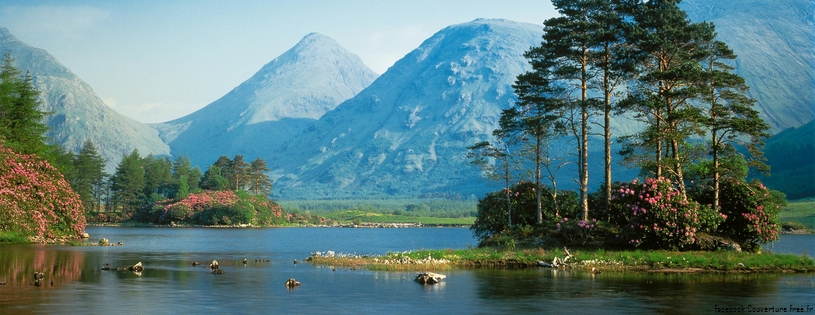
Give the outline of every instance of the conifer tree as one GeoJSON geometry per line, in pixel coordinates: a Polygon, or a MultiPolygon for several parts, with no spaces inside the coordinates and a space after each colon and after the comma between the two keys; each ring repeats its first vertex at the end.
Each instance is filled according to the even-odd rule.
{"type": "Polygon", "coordinates": [[[145,174],[143,160],[139,154],[138,150],[134,149],[129,155],[124,155],[114,174],[111,178],[111,183],[110,183],[113,202],[115,206],[120,206],[124,212],[136,210],[141,204],[146,197],[143,192],[145,185],[145,174]]]}
{"type": "Polygon", "coordinates": [[[248,177],[250,165],[249,163],[245,162],[243,155],[236,155],[232,161],[230,165],[230,177],[226,179],[228,179],[231,187],[235,190],[245,190],[249,183],[249,179],[248,177]]]}
{"type": "Polygon", "coordinates": [[[216,164],[212,164],[207,170],[204,174],[199,184],[200,188],[208,190],[220,191],[229,189],[229,185],[227,180],[221,175],[222,173],[221,168],[216,164]]]}
{"type": "Polygon", "coordinates": [[[552,60],[545,55],[528,52],[525,55],[535,70],[519,75],[513,87],[518,98],[518,102],[513,107],[503,111],[499,122],[500,128],[494,132],[497,138],[509,139],[513,137],[528,138],[531,142],[534,167],[533,176],[535,181],[536,207],[536,223],[543,224],[542,202],[541,195],[543,189],[541,182],[541,170],[545,161],[545,146],[551,138],[556,137],[557,133],[555,122],[559,117],[557,112],[551,109],[559,107],[562,90],[552,84],[552,60]]]}
{"type": "Polygon", "coordinates": [[[260,158],[258,158],[251,162],[248,174],[249,186],[249,190],[253,192],[256,195],[261,195],[265,196],[271,194],[272,188],[272,181],[268,175],[269,169],[265,161],[260,158]]]}
{"type": "Polygon", "coordinates": [[[712,41],[715,37],[714,26],[709,23],[691,23],[685,12],[678,7],[679,0],[654,0],[640,3],[633,12],[634,22],[630,38],[637,52],[637,70],[640,74],[637,79],[627,104],[647,125],[644,131],[637,135],[625,152],[629,160],[637,156],[632,152],[639,150],[650,151],[651,160],[641,159],[635,162],[643,165],[645,169],[651,170],[656,177],[670,176],[678,186],[683,197],[688,196],[684,181],[683,166],[688,158],[684,152],[688,137],[702,132],[700,128],[701,112],[692,102],[699,94],[699,78],[703,76],[701,63],[707,56],[704,44],[712,41]]]}
{"type": "Polygon", "coordinates": [[[86,211],[98,211],[101,198],[100,191],[100,186],[104,184],[105,175],[104,171],[105,165],[105,161],[96,148],[90,140],[86,140],[83,145],[80,151],[75,157],[73,161],[73,165],[74,171],[70,181],[72,188],[79,194],[86,211]]]}
{"type": "Polygon", "coordinates": [[[39,110],[38,92],[34,86],[32,77],[29,72],[22,76],[20,70],[14,67],[14,59],[10,54],[6,53],[0,66],[0,137],[5,137],[5,145],[19,153],[45,156],[48,150],[44,135],[48,128],[43,122],[46,113],[39,110]]]}
{"type": "Polygon", "coordinates": [[[709,131],[711,163],[712,162],[710,178],[713,184],[713,207],[719,209],[721,175],[728,172],[727,168],[723,167],[722,158],[734,155],[740,155],[736,149],[736,145],[746,148],[752,157],[749,164],[761,170],[768,170],[767,165],[763,163],[761,149],[764,139],[770,136],[767,132],[770,126],[760,118],[758,111],[753,108],[755,101],[746,95],[748,89],[742,77],[732,72],[734,68],[727,63],[737,58],[735,54],[723,41],[713,41],[707,46],[708,52],[708,57],[703,63],[705,69],[701,84],[700,104],[705,116],[704,124],[709,131]]]}

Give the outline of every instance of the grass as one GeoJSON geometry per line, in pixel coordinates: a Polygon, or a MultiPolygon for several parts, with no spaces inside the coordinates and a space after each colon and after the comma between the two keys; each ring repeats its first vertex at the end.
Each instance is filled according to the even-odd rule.
{"type": "Polygon", "coordinates": [[[0,231],[0,244],[28,244],[32,242],[25,234],[18,232],[6,232],[0,231]]]}
{"type": "Polygon", "coordinates": [[[809,198],[789,202],[787,207],[784,208],[779,214],[779,218],[782,223],[793,222],[797,222],[802,224],[811,230],[815,230],[815,199],[809,198]]]}
{"type": "MultiPolygon", "coordinates": [[[[756,254],[743,252],[713,251],[689,251],[683,252],[656,250],[652,251],[634,250],[609,251],[601,249],[575,250],[570,251],[573,256],[569,261],[572,269],[587,270],[594,268],[611,271],[678,272],[815,272],[815,260],[807,255],[776,254],[756,254]]],[[[390,253],[380,256],[324,257],[314,256],[310,258],[313,264],[379,270],[417,271],[422,270],[443,270],[455,268],[484,267],[517,268],[536,266],[538,261],[550,262],[556,257],[565,258],[564,248],[544,249],[540,248],[511,250],[492,248],[469,248],[461,249],[426,250],[390,253]]]]}
{"type": "Polygon", "coordinates": [[[423,225],[470,225],[475,221],[475,217],[453,218],[425,217],[423,216],[411,216],[391,214],[384,214],[372,212],[368,212],[357,210],[347,210],[334,212],[324,214],[323,216],[328,219],[332,219],[337,221],[341,224],[366,223],[420,223],[423,225]]]}

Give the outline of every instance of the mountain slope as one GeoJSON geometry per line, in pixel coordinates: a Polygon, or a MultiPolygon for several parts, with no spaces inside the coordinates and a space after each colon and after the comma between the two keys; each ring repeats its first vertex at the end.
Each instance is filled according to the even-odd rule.
{"type": "Polygon", "coordinates": [[[485,182],[478,177],[479,171],[466,162],[466,147],[489,136],[497,125],[501,110],[510,107],[514,99],[512,85],[517,75],[529,68],[523,54],[531,46],[539,44],[542,33],[540,26],[503,20],[478,20],[445,28],[429,38],[418,48],[400,60],[365,90],[326,114],[304,132],[286,143],[274,160],[280,176],[277,186],[281,195],[294,198],[302,197],[384,194],[393,195],[412,195],[419,192],[463,192],[467,194],[484,192],[485,182]]]}
{"type": "Polygon", "coordinates": [[[29,46],[12,35],[7,29],[0,27],[0,53],[8,52],[16,59],[15,66],[24,72],[30,71],[40,95],[41,111],[53,113],[45,118],[50,130],[47,135],[53,142],[61,144],[71,151],[76,153],[88,138],[94,143],[105,160],[108,172],[112,171],[118,164],[124,154],[129,154],[135,147],[142,154],[169,155],[169,148],[158,136],[158,132],[148,126],[128,118],[114,111],[105,105],[88,84],[83,81],[44,50],[29,46]]]}
{"type": "Polygon", "coordinates": [[[209,165],[222,155],[243,154],[249,159],[260,157],[265,158],[284,141],[297,133],[343,101],[353,96],[374,81],[377,75],[361,62],[358,57],[342,48],[336,41],[321,34],[313,33],[306,36],[294,47],[264,66],[249,79],[216,101],[189,115],[166,123],[153,125],[161,132],[161,137],[169,143],[174,155],[189,155],[195,165],[209,165]]]}
{"type": "Polygon", "coordinates": [[[800,126],[815,118],[815,27],[813,23],[815,19],[815,0],[732,0],[726,1],[686,0],[679,4],[694,22],[709,21],[715,24],[719,39],[727,43],[738,56],[735,66],[737,71],[751,88],[748,94],[758,101],[756,105],[765,120],[771,125],[773,133],[800,126]]]}

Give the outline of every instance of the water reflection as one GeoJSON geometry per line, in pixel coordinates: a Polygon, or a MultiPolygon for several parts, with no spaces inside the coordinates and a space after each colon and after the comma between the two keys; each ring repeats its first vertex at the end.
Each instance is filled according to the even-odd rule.
{"type": "Polygon", "coordinates": [[[0,252],[0,289],[0,309],[6,309],[12,305],[20,307],[23,314],[26,306],[33,305],[39,303],[47,296],[48,292],[58,289],[82,278],[85,260],[85,256],[82,252],[59,250],[54,250],[54,246],[32,245],[25,246],[3,246],[0,252]],[[42,278],[40,285],[36,285],[34,276],[35,272],[42,273],[42,278]]]}
{"type": "MultiPolygon", "coordinates": [[[[381,254],[418,248],[463,248],[474,241],[467,229],[175,229],[143,228],[89,228],[92,235],[128,245],[111,247],[0,246],[0,280],[8,283],[0,286],[0,313],[69,313],[92,314],[125,313],[224,313],[291,312],[367,314],[374,313],[414,313],[428,310],[432,313],[514,314],[563,313],[630,313],[634,312],[685,313],[713,312],[716,305],[805,305],[815,298],[815,274],[706,274],[698,275],[619,273],[592,273],[546,269],[490,269],[445,271],[446,279],[435,285],[422,285],[414,282],[415,272],[373,271],[310,265],[301,261],[312,251],[328,251],[381,254]],[[112,268],[132,266],[141,261],[146,268],[141,275],[126,271],[102,270],[106,263],[112,268]],[[34,271],[44,271],[47,287],[31,286],[34,271]],[[225,274],[213,275],[207,266],[214,259],[218,260],[225,274]],[[303,284],[292,289],[286,288],[285,281],[292,277],[303,284]],[[296,265],[291,262],[296,258],[302,262],[296,265]]],[[[806,243],[807,238],[794,239],[806,243]]]]}

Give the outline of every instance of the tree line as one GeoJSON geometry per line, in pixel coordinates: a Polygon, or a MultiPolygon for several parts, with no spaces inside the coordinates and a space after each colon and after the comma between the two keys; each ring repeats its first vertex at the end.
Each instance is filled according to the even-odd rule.
{"type": "Polygon", "coordinates": [[[533,69],[518,76],[513,86],[518,100],[512,107],[503,111],[492,142],[484,141],[471,146],[469,156],[490,177],[504,182],[505,215],[508,226],[512,227],[512,202],[511,183],[520,178],[530,178],[534,185],[535,223],[544,224],[544,207],[556,217],[560,215],[557,176],[565,165],[576,159],[577,171],[573,178],[578,183],[577,206],[583,222],[590,219],[590,209],[606,213],[612,210],[613,189],[612,144],[616,141],[622,144],[623,163],[640,169],[643,177],[668,179],[678,191],[680,200],[688,200],[688,185],[711,192],[713,209],[721,207],[720,189],[723,181],[733,179],[744,181],[750,166],[768,172],[762,154],[762,147],[769,128],[753,107],[755,101],[746,95],[748,89],[743,78],[733,72],[736,56],[726,43],[716,38],[715,26],[708,22],[692,22],[678,5],[682,0],[552,0],[560,16],[545,20],[543,42],[524,53],[533,69]],[[604,150],[602,197],[590,207],[589,172],[589,142],[593,133],[602,135],[604,150]],[[634,118],[643,126],[638,133],[614,136],[611,132],[613,116],[634,118]],[[573,150],[556,151],[553,145],[555,141],[571,143],[573,150]],[[543,187],[544,179],[552,187],[543,187]]]}
{"type": "Polygon", "coordinates": [[[50,114],[39,110],[38,92],[29,72],[23,73],[14,66],[14,59],[9,53],[5,53],[0,68],[0,141],[16,153],[36,155],[45,159],[60,172],[79,196],[87,212],[114,211],[131,211],[155,201],[166,199],[182,199],[191,193],[203,190],[244,190],[254,195],[268,196],[272,189],[272,182],[267,174],[269,170],[265,161],[259,158],[247,164],[242,155],[237,155],[232,159],[222,156],[203,173],[198,167],[192,167],[189,157],[178,157],[174,160],[164,157],[149,155],[142,157],[136,149],[124,156],[112,175],[105,173],[106,163],[91,140],[87,140],[76,154],[57,144],[50,144],[45,135],[48,129],[43,120],[50,114]]]}
{"type": "Polygon", "coordinates": [[[113,174],[107,176],[103,173],[104,163],[95,163],[102,159],[88,142],[75,158],[78,171],[80,165],[94,165],[92,171],[76,172],[71,182],[76,184],[77,190],[83,198],[83,202],[89,200],[86,208],[98,212],[104,203],[104,210],[110,212],[131,212],[151,203],[168,199],[180,200],[186,198],[189,194],[199,192],[203,190],[220,191],[230,190],[239,191],[243,190],[258,196],[266,196],[271,193],[272,182],[267,174],[269,170],[264,160],[258,158],[250,163],[245,162],[242,155],[236,155],[233,160],[223,155],[203,173],[196,167],[192,166],[189,157],[179,156],[174,160],[149,154],[143,158],[136,149],[123,157],[113,174]],[[95,161],[81,163],[83,161],[95,161]]]}

